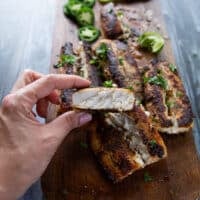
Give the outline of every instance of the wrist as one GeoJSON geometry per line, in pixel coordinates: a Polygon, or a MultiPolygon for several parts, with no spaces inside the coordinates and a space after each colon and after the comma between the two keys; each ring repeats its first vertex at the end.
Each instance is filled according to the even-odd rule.
{"type": "Polygon", "coordinates": [[[24,178],[19,172],[17,164],[10,159],[12,161],[8,161],[8,159],[3,159],[3,156],[0,157],[2,158],[0,161],[0,196],[2,200],[15,200],[22,196],[26,189],[26,182],[24,178]]]}

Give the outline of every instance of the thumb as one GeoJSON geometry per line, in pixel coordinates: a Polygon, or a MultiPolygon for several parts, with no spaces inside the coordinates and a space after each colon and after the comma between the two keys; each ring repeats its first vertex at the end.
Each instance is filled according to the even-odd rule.
{"type": "Polygon", "coordinates": [[[52,133],[58,137],[62,138],[61,139],[61,140],[73,129],[81,126],[90,121],[91,121],[92,117],[92,115],[88,113],[82,112],[81,112],[70,111],[63,114],[48,124],[46,125],[50,131],[52,133]]]}

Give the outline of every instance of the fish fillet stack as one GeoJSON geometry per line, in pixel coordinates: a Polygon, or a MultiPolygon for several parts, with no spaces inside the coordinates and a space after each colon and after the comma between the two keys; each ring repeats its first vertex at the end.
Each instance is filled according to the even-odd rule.
{"type": "Polygon", "coordinates": [[[117,16],[117,12],[112,3],[103,7],[101,11],[101,23],[104,36],[107,39],[101,39],[92,45],[81,43],[78,49],[74,50],[72,43],[67,43],[61,50],[61,55],[72,55],[76,57],[74,64],[65,64],[58,70],[62,73],[79,75],[91,81],[91,88],[85,89],[78,91],[71,89],[63,90],[61,95],[62,101],[59,114],[65,112],[74,108],[79,109],[96,110],[94,113],[94,120],[88,128],[88,142],[93,152],[109,178],[115,182],[119,182],[137,170],[141,169],[166,157],[167,153],[166,147],[160,134],[162,132],[169,134],[177,134],[189,131],[192,127],[192,110],[182,82],[178,74],[177,70],[170,70],[170,64],[166,61],[160,61],[156,56],[141,50],[137,43],[137,39],[142,29],[142,22],[135,20],[134,27],[126,23],[126,19],[123,20],[117,16]],[[153,84],[150,80],[155,80],[155,78],[163,78],[166,87],[157,84],[153,84]],[[104,57],[100,57],[97,64],[96,60],[100,47],[104,47],[104,57]],[[109,80],[112,88],[105,88],[104,82],[109,80]]]}

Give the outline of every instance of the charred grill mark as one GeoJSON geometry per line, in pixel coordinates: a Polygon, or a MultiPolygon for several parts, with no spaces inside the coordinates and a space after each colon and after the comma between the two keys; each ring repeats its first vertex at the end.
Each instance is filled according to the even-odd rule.
{"type": "Polygon", "coordinates": [[[142,138],[144,144],[148,146],[148,150],[151,155],[153,156],[157,156],[160,158],[161,158],[166,155],[164,143],[162,140],[162,139],[157,131],[158,130],[153,127],[152,128],[148,118],[144,113],[139,106],[135,106],[131,114],[134,118],[135,120],[135,124],[137,125],[139,132],[139,133],[142,138]],[[150,145],[152,139],[155,140],[156,143],[154,145],[150,145]]]}
{"type": "Polygon", "coordinates": [[[111,46],[109,46],[108,49],[107,55],[108,61],[109,65],[108,63],[108,68],[112,78],[116,83],[119,87],[123,87],[125,86],[124,84],[124,80],[125,78],[121,73],[119,69],[119,62],[117,57],[111,48],[111,46]]]}
{"type": "Polygon", "coordinates": [[[164,154],[163,147],[160,145],[156,143],[157,144],[152,145],[150,141],[148,144],[148,149],[151,155],[154,156],[159,156],[157,157],[162,158],[164,154]]]}
{"type": "Polygon", "coordinates": [[[101,13],[101,22],[102,28],[106,37],[110,39],[114,39],[118,37],[122,34],[123,34],[123,31],[120,23],[114,10],[114,6],[113,3],[109,3],[102,8],[101,13]]]}
{"type": "Polygon", "coordinates": [[[92,52],[91,45],[87,43],[83,43],[83,48],[85,52],[86,56],[86,59],[88,67],[89,77],[88,77],[91,82],[92,87],[93,86],[97,86],[102,85],[102,82],[99,75],[98,76],[98,72],[97,67],[94,66],[89,64],[91,59],[92,59],[92,52]]]}
{"type": "MultiPolygon", "coordinates": [[[[133,66],[136,66],[137,68],[137,63],[133,56],[129,53],[126,53],[125,56],[125,58],[128,63],[129,64],[133,66]]],[[[137,70],[138,72],[139,75],[139,70],[137,70]]]]}
{"type": "Polygon", "coordinates": [[[118,182],[136,170],[140,168],[141,168],[140,164],[135,161],[132,159],[135,155],[135,152],[131,151],[127,143],[123,138],[123,132],[120,131],[112,127],[105,123],[105,122],[101,117],[99,120],[98,118],[98,123],[93,124],[94,126],[90,128],[89,135],[89,142],[91,147],[99,162],[102,166],[108,178],[112,180],[114,182],[118,182]],[[97,125],[101,122],[101,126],[97,125]]]}
{"type": "MultiPolygon", "coordinates": [[[[72,95],[75,90],[76,89],[66,89],[62,90],[60,95],[61,101],[60,110],[59,108],[58,114],[61,114],[69,110],[71,110],[72,96],[72,95]]],[[[61,55],[59,56],[66,55],[75,55],[74,51],[73,50],[73,44],[71,42],[67,42],[61,49],[61,55]]],[[[65,73],[70,75],[75,74],[74,66],[71,64],[64,64],[63,68],[65,69],[65,73]]]]}
{"type": "Polygon", "coordinates": [[[126,51],[128,49],[128,45],[125,43],[121,41],[117,40],[116,39],[115,43],[118,50],[122,51],[126,51]]]}
{"type": "Polygon", "coordinates": [[[161,74],[164,79],[167,80],[168,85],[166,89],[164,89],[157,85],[147,83],[144,87],[145,87],[145,103],[147,110],[149,110],[151,114],[153,123],[158,127],[160,131],[166,132],[170,134],[171,133],[177,133],[184,132],[189,129],[192,125],[193,119],[192,109],[188,98],[185,91],[181,80],[177,72],[178,71],[171,71],[170,66],[169,68],[169,63],[165,62],[160,62],[154,61],[148,71],[145,72],[145,77],[150,78],[161,74]],[[181,94],[180,96],[177,96],[177,92],[181,94]]]}
{"type": "Polygon", "coordinates": [[[183,115],[179,118],[178,118],[177,122],[178,120],[178,126],[181,127],[190,126],[193,122],[193,115],[191,107],[188,108],[187,107],[183,115]]]}

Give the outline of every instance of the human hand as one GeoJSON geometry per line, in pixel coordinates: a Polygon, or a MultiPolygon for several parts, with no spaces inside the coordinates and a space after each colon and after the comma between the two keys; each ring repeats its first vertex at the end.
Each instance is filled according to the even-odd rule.
{"type": "Polygon", "coordinates": [[[31,71],[26,71],[19,79],[14,86],[10,94],[3,99],[0,109],[0,196],[2,200],[14,200],[21,196],[28,188],[33,183],[40,177],[46,168],[60,143],[71,130],[84,124],[91,120],[91,116],[90,114],[71,111],[63,114],[48,124],[42,124],[37,121],[32,111],[33,106],[36,104],[38,115],[45,117],[48,105],[48,101],[55,104],[59,103],[59,97],[55,89],[76,88],[88,87],[90,82],[78,76],[60,75],[44,75],[31,71]]]}

